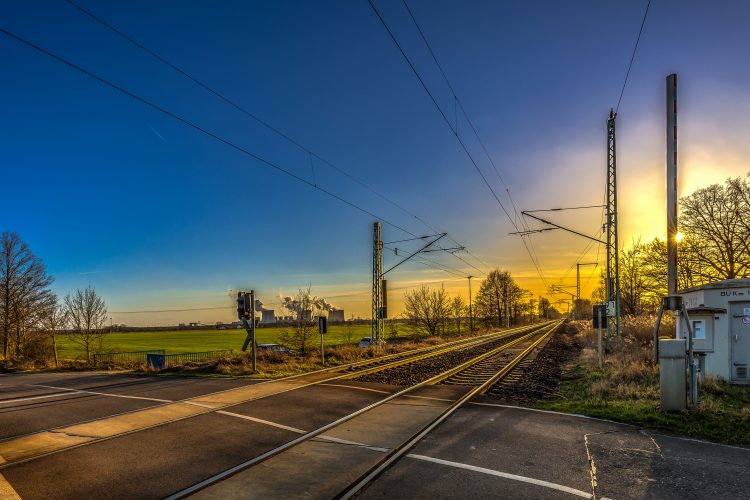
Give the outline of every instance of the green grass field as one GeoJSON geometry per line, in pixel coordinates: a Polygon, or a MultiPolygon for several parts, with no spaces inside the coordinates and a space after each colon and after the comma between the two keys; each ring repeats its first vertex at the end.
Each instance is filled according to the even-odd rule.
{"type": "MultiPolygon", "coordinates": [[[[190,352],[231,349],[239,352],[246,335],[245,330],[185,330],[154,332],[111,333],[103,336],[103,352],[117,351],[121,352],[163,349],[168,353],[190,352]]],[[[330,326],[324,340],[326,346],[356,343],[363,337],[371,335],[371,325],[352,325],[351,340],[347,326],[330,326]]],[[[58,337],[59,355],[64,359],[74,359],[82,355],[83,351],[64,334],[58,337]]],[[[278,343],[278,338],[283,329],[279,327],[272,328],[257,328],[256,333],[257,343],[278,343]]],[[[400,327],[398,336],[410,334],[405,327],[400,327]]],[[[319,340],[316,333],[316,345],[319,340]]]]}

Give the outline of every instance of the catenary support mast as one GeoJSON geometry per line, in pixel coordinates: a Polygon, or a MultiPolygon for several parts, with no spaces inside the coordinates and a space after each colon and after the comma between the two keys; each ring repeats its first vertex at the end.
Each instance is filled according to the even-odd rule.
{"type": "Polygon", "coordinates": [[[618,224],[617,200],[616,163],[616,133],[615,129],[616,113],[611,109],[607,124],[607,169],[606,202],[607,259],[606,280],[606,296],[610,308],[614,308],[612,321],[608,321],[607,332],[607,344],[612,336],[620,337],[620,298],[619,265],[618,224]]]}
{"type": "Polygon", "coordinates": [[[373,252],[372,257],[373,261],[372,274],[372,323],[371,336],[373,340],[377,341],[382,337],[383,327],[383,319],[381,314],[383,303],[382,290],[382,254],[383,244],[381,236],[381,226],[380,222],[374,222],[373,229],[373,252]]]}

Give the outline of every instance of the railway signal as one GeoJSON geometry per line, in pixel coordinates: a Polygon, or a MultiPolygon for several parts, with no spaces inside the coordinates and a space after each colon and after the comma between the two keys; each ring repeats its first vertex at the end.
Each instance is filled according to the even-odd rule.
{"type": "Polygon", "coordinates": [[[318,322],[320,338],[320,344],[321,360],[323,365],[325,365],[325,361],[324,344],[323,335],[327,333],[327,318],[324,316],[318,316],[318,322]]]}
{"type": "Polygon", "coordinates": [[[241,321],[247,332],[247,335],[242,347],[243,352],[247,351],[248,346],[251,342],[252,371],[256,372],[256,352],[255,329],[255,302],[254,289],[249,292],[243,291],[238,291],[237,300],[238,319],[241,321]]]}

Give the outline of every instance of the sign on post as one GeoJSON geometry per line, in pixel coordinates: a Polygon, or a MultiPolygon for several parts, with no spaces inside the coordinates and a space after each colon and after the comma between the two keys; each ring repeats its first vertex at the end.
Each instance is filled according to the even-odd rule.
{"type": "Polygon", "coordinates": [[[605,313],[607,312],[607,305],[593,305],[593,324],[594,328],[597,328],[597,342],[598,364],[600,370],[603,366],[602,332],[602,329],[607,327],[607,317],[605,313]]]}
{"type": "Polygon", "coordinates": [[[608,305],[593,305],[593,328],[607,328],[607,324],[608,318],[607,319],[608,305]],[[601,324],[599,323],[601,319],[601,324]]]}
{"type": "Polygon", "coordinates": [[[616,308],[615,301],[608,301],[606,307],[606,316],[611,317],[615,317],[616,315],[616,308]]]}
{"type": "Polygon", "coordinates": [[[327,318],[323,316],[319,316],[318,319],[320,338],[320,347],[321,361],[324,366],[325,364],[324,338],[323,336],[327,331],[327,318]]]}

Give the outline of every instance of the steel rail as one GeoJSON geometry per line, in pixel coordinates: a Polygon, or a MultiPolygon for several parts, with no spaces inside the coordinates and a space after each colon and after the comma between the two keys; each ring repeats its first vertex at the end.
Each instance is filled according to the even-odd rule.
{"type": "Polygon", "coordinates": [[[377,372],[437,356],[458,350],[493,342],[524,333],[524,332],[540,328],[539,324],[530,326],[528,325],[511,330],[502,332],[501,334],[479,340],[477,339],[471,339],[459,344],[455,344],[442,348],[431,350],[425,353],[409,357],[391,362],[384,365],[379,365],[345,374],[337,379],[349,379],[377,372]]]}
{"type": "Polygon", "coordinates": [[[360,480],[335,497],[339,499],[348,499],[354,496],[395,462],[415,446],[428,434],[448,418],[473,397],[483,394],[498,381],[509,373],[517,364],[531,353],[540,343],[551,335],[564,321],[557,321],[539,339],[517,356],[500,371],[480,385],[474,388],[449,405],[447,409],[405,443],[389,452],[381,461],[362,476],[360,480]]]}
{"type": "MultiPolygon", "coordinates": [[[[428,379],[401,390],[314,430],[308,432],[271,450],[223,471],[165,498],[165,500],[175,500],[185,498],[203,489],[226,479],[240,472],[256,465],[282,453],[298,445],[308,441],[330,430],[386,403],[424,386],[431,385],[441,381],[444,374],[442,373],[428,379]]],[[[522,338],[525,339],[538,334],[538,331],[549,325],[548,321],[543,324],[530,327],[535,330],[522,338]]],[[[476,363],[478,358],[485,359],[483,354],[461,365],[464,369],[476,363]]],[[[559,326],[563,321],[556,321],[543,337],[547,336],[559,326]]],[[[508,349],[522,340],[518,339],[502,346],[497,349],[508,349]]],[[[459,401],[466,401],[463,396],[459,401]]],[[[362,375],[361,371],[357,375],[362,375]]]]}
{"type": "Polygon", "coordinates": [[[436,384],[448,379],[453,376],[462,372],[492,357],[503,352],[519,343],[523,342],[538,334],[536,330],[530,333],[483,354],[444,372],[437,376],[433,383],[436,384]]]}

